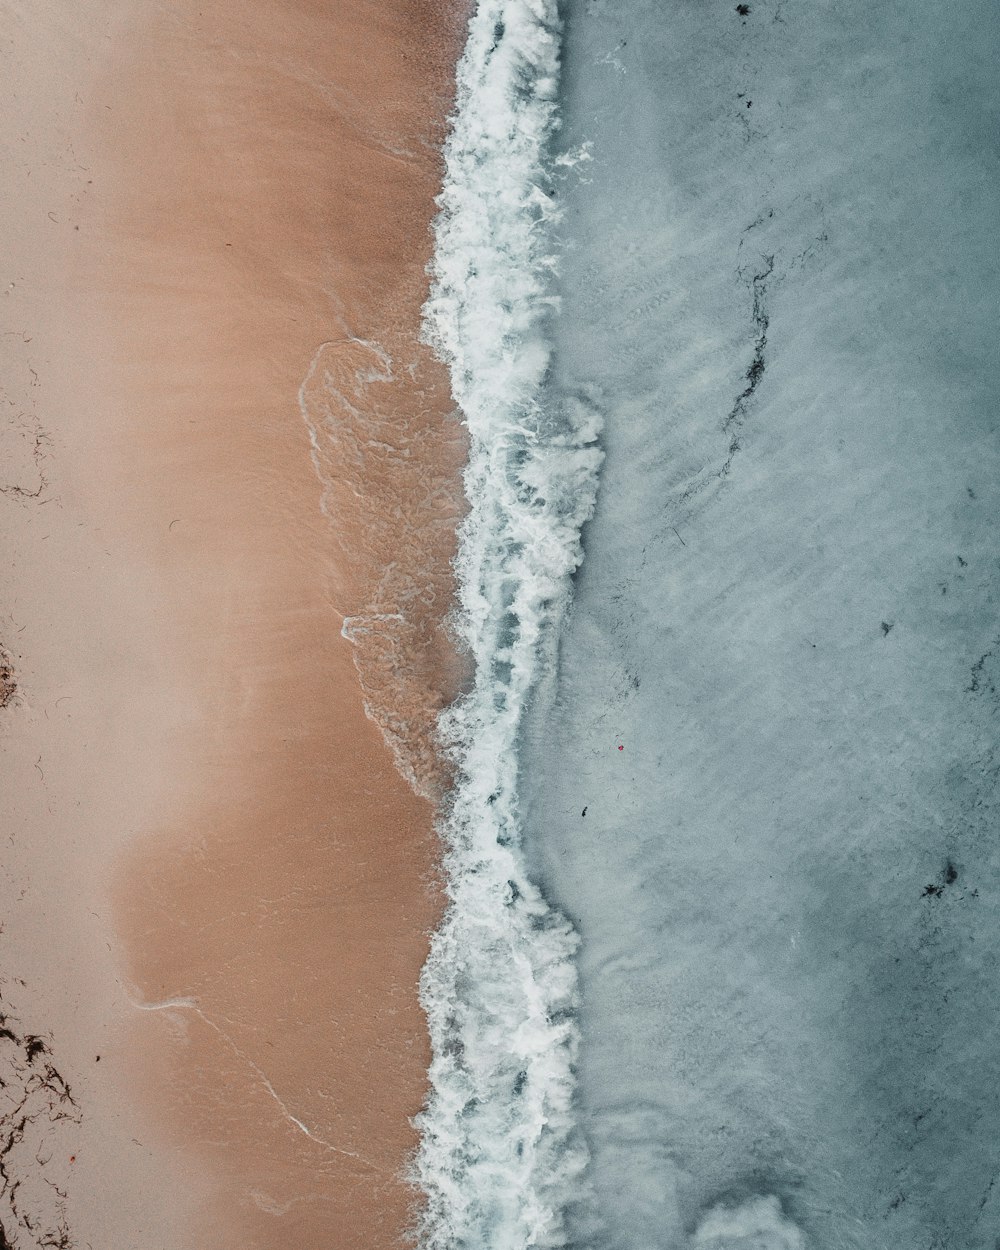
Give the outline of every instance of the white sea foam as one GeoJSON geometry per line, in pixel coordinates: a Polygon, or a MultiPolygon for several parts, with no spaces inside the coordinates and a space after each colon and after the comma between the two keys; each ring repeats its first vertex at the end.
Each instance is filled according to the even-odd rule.
{"type": "Polygon", "coordinates": [[[460,608],[456,624],[475,661],[474,687],[446,713],[441,726],[459,776],[443,826],[450,906],[425,968],[421,992],[433,1042],[432,1095],[419,1123],[423,1135],[414,1172],[429,1201],[420,1239],[427,1250],[508,1250],[565,1244],[563,1212],[587,1160],[572,1115],[576,988],[574,931],[528,880],[523,859],[517,790],[519,725],[570,594],[570,575],[581,560],[580,528],[593,510],[600,462],[598,414],[584,399],[540,400],[551,357],[546,324],[554,306],[552,226],[558,215],[550,182],[561,32],[554,0],[482,0],[469,25],[437,224],[432,292],[425,311],[427,338],[451,368],[454,394],[469,428],[470,457],[465,479],[470,512],[462,528],[457,566],[460,608]]]}
{"type": "Polygon", "coordinates": [[[778,1198],[770,1196],[756,1198],[737,1206],[719,1206],[708,1213],[701,1221],[692,1239],[692,1250],[805,1250],[805,1240],[802,1231],[784,1216],[778,1198]]]}

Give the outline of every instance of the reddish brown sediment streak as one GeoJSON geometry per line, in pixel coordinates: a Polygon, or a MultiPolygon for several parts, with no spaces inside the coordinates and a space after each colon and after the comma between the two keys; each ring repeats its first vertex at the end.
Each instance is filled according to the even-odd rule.
{"type": "Polygon", "coordinates": [[[162,625],[170,655],[191,693],[186,724],[171,747],[178,762],[170,800],[128,848],[116,882],[117,912],[137,1011],[127,1054],[153,1133],[203,1170],[212,1198],[173,1244],[217,1250],[391,1247],[403,1236],[414,1197],[399,1175],[416,1141],[409,1121],[424,1099],[428,1048],[416,984],[440,907],[430,794],[441,781],[432,739],[435,712],[451,697],[460,673],[445,630],[464,447],[443,368],[418,341],[443,133],[465,16],[458,5],[316,0],[182,0],[138,21],[109,70],[103,98],[115,120],[95,116],[120,184],[103,221],[109,250],[87,279],[100,284],[105,352],[102,387],[123,417],[113,447],[120,501],[109,509],[158,570],[172,614],[162,625]],[[418,795],[396,767],[395,753],[424,793],[418,795]]]}

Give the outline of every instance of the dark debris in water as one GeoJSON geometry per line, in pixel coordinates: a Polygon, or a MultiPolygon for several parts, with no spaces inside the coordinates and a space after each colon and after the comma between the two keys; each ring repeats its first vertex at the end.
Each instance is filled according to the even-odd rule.
{"type": "MultiPolygon", "coordinates": [[[[929,883],[923,888],[921,898],[940,898],[944,895],[946,888],[955,885],[959,878],[959,870],[955,863],[949,857],[937,881],[929,883]]],[[[965,894],[960,895],[960,897],[978,897],[978,890],[972,890],[965,894]]]]}

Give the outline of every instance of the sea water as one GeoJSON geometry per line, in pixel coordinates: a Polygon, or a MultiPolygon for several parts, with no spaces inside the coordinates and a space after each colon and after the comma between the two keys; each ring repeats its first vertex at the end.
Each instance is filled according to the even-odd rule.
{"type": "Polygon", "coordinates": [[[425,1241],[436,1248],[574,1245],[602,1250],[994,1250],[1000,1240],[998,712],[998,389],[998,10],[989,3],[715,3],[573,0],[562,6],[491,2],[473,17],[448,161],[428,330],[448,361],[472,441],[459,625],[476,662],[476,684],[445,725],[459,776],[447,827],[452,905],[423,982],[436,1055],[418,1174],[430,1200],[425,1241]]]}

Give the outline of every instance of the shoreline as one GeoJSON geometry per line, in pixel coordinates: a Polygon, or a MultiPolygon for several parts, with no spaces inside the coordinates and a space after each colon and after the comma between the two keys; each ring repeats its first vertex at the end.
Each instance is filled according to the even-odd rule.
{"type": "MultiPolygon", "coordinates": [[[[52,472],[74,476],[50,572],[31,581],[35,615],[52,619],[38,677],[77,650],[89,661],[85,696],[99,730],[84,747],[78,720],[61,726],[61,783],[93,841],[78,846],[66,820],[64,867],[52,879],[43,916],[75,890],[101,919],[92,939],[106,949],[100,973],[90,976],[86,944],[73,975],[89,977],[87,1003],[64,1021],[57,1006],[71,991],[59,955],[80,942],[75,915],[40,958],[54,1046],[84,1011],[110,1040],[81,1089],[82,1122],[119,1124],[113,1148],[93,1142],[89,1172],[75,1172],[66,1214],[75,1236],[115,1245],[300,1247],[328,1240],[394,1246],[411,1221],[414,1196],[400,1174],[417,1141],[409,1120],[425,1099],[429,1053],[416,983],[441,906],[431,804],[408,787],[362,697],[401,707],[401,748],[417,761],[435,710],[453,694],[459,671],[443,626],[465,449],[443,370],[417,342],[443,127],[465,20],[458,13],[447,31],[426,5],[391,13],[368,3],[331,16],[320,4],[275,5],[249,19],[232,4],[158,12],[135,6],[110,39],[87,34],[106,67],[83,96],[89,149],[63,243],[72,278],[53,279],[64,400],[48,412],[52,472]],[[394,361],[389,380],[348,365],[356,408],[369,404],[382,438],[343,442],[343,360],[325,361],[302,412],[298,394],[320,349],[343,334],[378,344],[394,361]],[[53,593],[76,530],[94,537],[77,579],[86,579],[92,614],[53,593]],[[341,638],[343,618],[406,617],[387,649],[341,638]],[[120,1211],[100,1212],[101,1176],[111,1168],[133,1192],[120,1211]]],[[[6,709],[4,748],[28,749],[21,709],[6,709]]],[[[51,832],[26,812],[28,865],[51,832]]],[[[26,700],[37,684],[11,657],[26,700]]],[[[27,794],[27,756],[17,782],[27,794]]]]}

